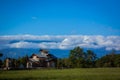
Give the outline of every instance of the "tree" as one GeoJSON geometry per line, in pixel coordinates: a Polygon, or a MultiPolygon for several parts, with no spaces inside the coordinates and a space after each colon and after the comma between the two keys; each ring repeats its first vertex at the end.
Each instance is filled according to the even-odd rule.
{"type": "Polygon", "coordinates": [[[87,60],[91,61],[95,61],[96,59],[96,54],[94,54],[94,52],[90,50],[87,50],[87,60]]]}
{"type": "Polygon", "coordinates": [[[19,66],[22,64],[25,68],[26,66],[26,64],[28,60],[28,55],[24,56],[23,57],[18,59],[19,66]]]}
{"type": "Polygon", "coordinates": [[[4,56],[2,55],[4,54],[0,53],[0,57],[4,56]]]}
{"type": "Polygon", "coordinates": [[[99,67],[120,67],[120,54],[116,54],[114,50],[113,49],[110,53],[102,57],[96,61],[96,66],[99,67]]]}
{"type": "Polygon", "coordinates": [[[0,68],[1,68],[3,64],[2,60],[0,60],[0,68]]]}
{"type": "Polygon", "coordinates": [[[77,67],[84,67],[84,59],[85,55],[83,54],[85,54],[82,48],[78,47],[75,47],[74,49],[70,51],[69,59],[70,63],[70,66],[74,68],[77,67]]]}
{"type": "Polygon", "coordinates": [[[116,67],[120,67],[120,54],[116,54],[115,56],[114,63],[116,67]]]}
{"type": "MultiPolygon", "coordinates": [[[[0,67],[2,67],[3,63],[1,59],[0,60],[0,67]]],[[[4,54],[0,53],[0,57],[4,56],[2,55],[4,54]]]]}
{"type": "Polygon", "coordinates": [[[62,68],[63,66],[63,62],[61,58],[59,59],[57,59],[57,68],[62,68]]]}
{"type": "Polygon", "coordinates": [[[94,52],[90,50],[87,50],[86,55],[86,67],[95,67],[96,54],[94,54],[94,52]]]}

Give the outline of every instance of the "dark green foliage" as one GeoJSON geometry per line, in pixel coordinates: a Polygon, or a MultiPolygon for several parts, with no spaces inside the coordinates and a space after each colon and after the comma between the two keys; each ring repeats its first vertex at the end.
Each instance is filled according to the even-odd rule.
{"type": "Polygon", "coordinates": [[[102,57],[96,61],[96,66],[99,67],[120,67],[120,54],[116,54],[115,51],[116,50],[112,50],[109,54],[102,57]]]}
{"type": "Polygon", "coordinates": [[[0,57],[4,56],[2,55],[4,54],[0,53],[0,57]]]}
{"type": "Polygon", "coordinates": [[[76,66],[77,68],[81,67],[85,68],[86,66],[86,68],[89,67],[95,67],[95,64],[96,56],[93,51],[89,50],[88,49],[85,53],[83,49],[79,47],[75,47],[74,49],[70,51],[70,54],[69,59],[71,67],[75,68],[76,66]]]}
{"type": "MultiPolygon", "coordinates": [[[[2,67],[3,63],[1,59],[0,60],[0,69],[2,67]]],[[[4,56],[2,55],[4,54],[0,53],[0,57],[4,56]]]]}
{"type": "Polygon", "coordinates": [[[115,57],[114,63],[115,67],[120,67],[120,54],[116,54],[115,57]]]}
{"type": "Polygon", "coordinates": [[[109,54],[105,56],[104,56],[96,61],[96,66],[99,67],[120,67],[120,54],[109,54]]]}
{"type": "Polygon", "coordinates": [[[89,50],[88,50],[85,52],[82,48],[78,47],[75,47],[74,49],[70,51],[70,54],[68,58],[60,59],[58,59],[58,66],[57,64],[58,68],[87,68],[102,67],[120,67],[120,54],[116,54],[114,50],[110,51],[112,52],[110,53],[109,54],[102,57],[98,59],[97,59],[96,55],[93,51],[89,50]]]}
{"type": "Polygon", "coordinates": [[[83,49],[79,47],[75,47],[74,49],[70,51],[70,53],[69,58],[59,59],[58,60],[58,67],[65,68],[86,68],[95,67],[95,64],[96,56],[93,51],[89,50],[88,49],[85,53],[83,49]]]}
{"type": "Polygon", "coordinates": [[[79,67],[84,67],[85,58],[84,60],[85,56],[85,53],[84,53],[82,48],[78,47],[75,47],[74,49],[70,51],[69,59],[70,63],[70,65],[72,68],[79,67]]]}
{"type": "Polygon", "coordinates": [[[26,67],[26,64],[28,60],[28,56],[27,55],[21,58],[17,58],[19,59],[17,61],[19,66],[22,65],[25,67],[26,67]]]}
{"type": "Polygon", "coordinates": [[[84,66],[89,68],[92,67],[90,68],[95,67],[95,62],[97,58],[95,53],[94,55],[94,52],[90,50],[87,50],[85,60],[86,63],[84,64],[87,66],[84,66]]]}
{"type": "Polygon", "coordinates": [[[57,64],[57,68],[70,68],[70,62],[68,58],[64,58],[62,59],[58,59],[57,64]]]}
{"type": "Polygon", "coordinates": [[[1,68],[3,64],[2,60],[0,60],[0,68],[1,68]]]}

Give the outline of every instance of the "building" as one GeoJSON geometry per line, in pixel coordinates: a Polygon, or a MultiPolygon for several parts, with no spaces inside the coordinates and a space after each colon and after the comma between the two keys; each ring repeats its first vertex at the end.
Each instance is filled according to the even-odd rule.
{"type": "Polygon", "coordinates": [[[8,70],[11,68],[11,62],[10,58],[6,58],[5,63],[5,68],[3,69],[8,70]]]}
{"type": "Polygon", "coordinates": [[[41,67],[45,67],[48,68],[46,67],[50,68],[48,67],[53,68],[56,66],[57,59],[54,55],[50,54],[47,50],[40,50],[40,53],[38,54],[32,54],[30,58],[29,58],[27,62],[27,66],[25,67],[30,68],[34,68],[41,67]]]}

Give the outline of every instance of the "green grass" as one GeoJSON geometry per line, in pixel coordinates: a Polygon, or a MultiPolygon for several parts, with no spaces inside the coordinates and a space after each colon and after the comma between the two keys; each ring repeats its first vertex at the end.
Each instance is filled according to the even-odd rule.
{"type": "Polygon", "coordinates": [[[82,68],[78,69],[60,69],[62,70],[58,69],[49,69],[51,70],[46,69],[30,70],[21,70],[11,71],[13,70],[9,71],[0,71],[0,80],[120,80],[120,68],[82,68]]]}

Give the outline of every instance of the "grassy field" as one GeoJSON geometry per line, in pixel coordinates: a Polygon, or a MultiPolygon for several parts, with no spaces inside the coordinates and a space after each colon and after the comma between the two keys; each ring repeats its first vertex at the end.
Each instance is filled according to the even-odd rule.
{"type": "Polygon", "coordinates": [[[0,80],[120,80],[120,68],[81,68],[79,69],[49,69],[51,70],[46,69],[42,70],[43,69],[33,70],[20,70],[12,71],[14,70],[8,71],[0,71],[0,80]]]}

